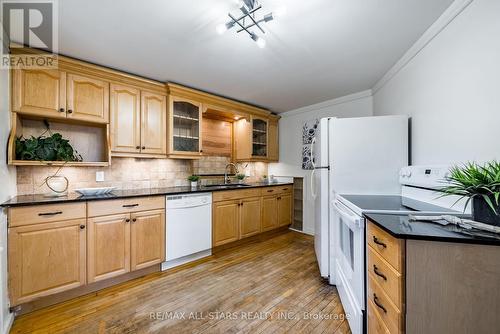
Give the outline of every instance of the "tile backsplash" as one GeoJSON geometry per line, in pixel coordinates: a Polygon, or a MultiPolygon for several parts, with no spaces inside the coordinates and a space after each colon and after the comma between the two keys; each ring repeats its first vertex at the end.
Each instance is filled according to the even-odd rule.
{"type": "MultiPolygon", "coordinates": [[[[188,185],[187,177],[192,174],[224,174],[224,168],[230,161],[228,157],[209,157],[198,160],[156,159],[112,158],[112,164],[108,167],[63,167],[58,174],[69,179],[69,192],[79,188],[102,187],[112,186],[121,189],[139,189],[156,188],[188,185]],[[104,171],[104,182],[95,182],[96,171],[104,171]]],[[[17,189],[18,195],[37,194],[49,193],[49,189],[44,183],[45,178],[55,173],[59,167],[39,166],[17,166],[17,189]]],[[[243,163],[239,164],[240,172],[251,174],[247,181],[258,181],[262,175],[267,174],[267,163],[243,163]]]]}

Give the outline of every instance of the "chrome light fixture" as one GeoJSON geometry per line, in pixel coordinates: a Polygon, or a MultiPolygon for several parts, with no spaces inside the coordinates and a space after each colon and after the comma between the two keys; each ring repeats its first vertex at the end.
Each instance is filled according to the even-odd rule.
{"type": "Polygon", "coordinates": [[[236,2],[241,13],[237,18],[230,13],[227,13],[230,19],[228,22],[217,25],[216,30],[220,35],[236,26],[236,33],[244,32],[248,33],[249,37],[261,48],[265,47],[266,43],[265,39],[257,35],[254,29],[257,28],[264,34],[265,34],[262,24],[273,20],[278,17],[283,16],[286,12],[286,7],[283,7],[274,12],[269,13],[260,18],[257,17],[257,13],[262,7],[258,0],[237,0],[236,2]]]}

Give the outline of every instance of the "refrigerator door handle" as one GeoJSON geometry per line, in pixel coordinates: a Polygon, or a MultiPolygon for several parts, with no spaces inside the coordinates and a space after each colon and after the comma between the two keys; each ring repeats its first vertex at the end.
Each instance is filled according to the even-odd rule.
{"type": "Polygon", "coordinates": [[[311,173],[311,194],[313,199],[316,199],[317,196],[315,188],[315,174],[316,170],[314,168],[311,173]]]}
{"type": "Polygon", "coordinates": [[[314,149],[316,141],[316,137],[313,137],[310,146],[311,164],[313,168],[314,170],[316,166],[315,163],[314,149]]]}

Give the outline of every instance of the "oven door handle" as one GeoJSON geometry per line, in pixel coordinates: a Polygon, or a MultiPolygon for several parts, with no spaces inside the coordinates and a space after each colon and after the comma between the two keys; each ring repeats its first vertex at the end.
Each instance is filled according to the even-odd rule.
{"type": "Polygon", "coordinates": [[[348,210],[343,204],[336,200],[333,203],[337,212],[342,216],[348,220],[354,225],[358,228],[360,229],[364,228],[363,220],[360,217],[353,213],[348,212],[347,210],[348,210]]]}

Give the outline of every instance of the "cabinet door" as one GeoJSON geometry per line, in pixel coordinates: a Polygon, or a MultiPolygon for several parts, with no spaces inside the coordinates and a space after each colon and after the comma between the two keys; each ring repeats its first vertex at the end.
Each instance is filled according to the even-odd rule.
{"type": "Polygon", "coordinates": [[[234,141],[234,155],[236,160],[251,160],[252,156],[252,125],[250,121],[246,119],[241,119],[233,123],[234,141]]]}
{"type": "Polygon", "coordinates": [[[267,120],[262,119],[258,118],[252,118],[252,133],[251,137],[252,143],[252,158],[263,159],[267,159],[268,155],[268,124],[267,120]]]}
{"type": "Polygon", "coordinates": [[[141,97],[141,124],[142,122],[141,131],[141,153],[154,154],[166,154],[166,143],[167,139],[166,128],[166,97],[161,95],[147,92],[142,92],[141,97]]]}
{"type": "Polygon", "coordinates": [[[171,96],[169,100],[170,107],[169,134],[170,143],[169,144],[169,154],[183,156],[187,157],[191,156],[198,157],[201,155],[202,148],[201,144],[202,116],[202,104],[196,101],[186,99],[173,96],[171,96]]]}
{"type": "Polygon", "coordinates": [[[277,196],[268,196],[262,198],[262,231],[268,231],[274,229],[278,227],[278,203],[277,196]]]}
{"type": "Polygon", "coordinates": [[[108,123],[109,119],[109,83],[98,79],[70,73],[67,76],[67,117],[73,119],[91,122],[104,123],[108,123]]]}
{"type": "Polygon", "coordinates": [[[268,130],[268,160],[271,161],[276,161],[276,163],[279,159],[279,149],[278,128],[278,124],[273,122],[274,123],[269,123],[268,130]]]}
{"type": "Polygon", "coordinates": [[[86,283],[86,256],[85,252],[86,246],[86,219],[76,219],[67,221],[15,227],[9,229],[8,235],[9,285],[11,305],[17,305],[45,296],[82,286],[86,283]]]}
{"type": "Polygon", "coordinates": [[[261,229],[261,197],[257,198],[246,199],[241,202],[240,211],[240,238],[244,238],[260,233],[261,229]]]}
{"type": "Polygon", "coordinates": [[[139,153],[141,148],[141,114],[140,109],[141,105],[140,96],[140,90],[132,87],[111,84],[111,104],[110,109],[111,117],[110,124],[112,152],[139,153]]]}
{"type": "Polygon", "coordinates": [[[13,111],[45,117],[58,118],[66,118],[66,73],[56,70],[32,69],[34,70],[13,70],[12,92],[13,98],[13,111]]]}
{"type": "Polygon", "coordinates": [[[218,202],[213,204],[213,246],[219,246],[239,239],[239,213],[240,203],[239,199],[234,201],[230,201],[218,202]]]}
{"type": "Polygon", "coordinates": [[[128,214],[92,218],[88,220],[88,243],[87,248],[88,270],[88,283],[91,283],[124,274],[130,271],[130,214],[128,214]]]}
{"type": "Polygon", "coordinates": [[[291,194],[283,194],[278,197],[278,222],[279,226],[283,226],[290,225],[292,221],[292,198],[291,194]]]}
{"type": "Polygon", "coordinates": [[[163,262],[165,259],[165,210],[151,210],[153,211],[148,211],[131,214],[131,270],[133,271],[148,267],[163,262]]]}

